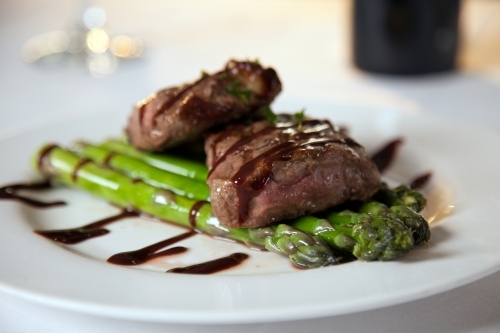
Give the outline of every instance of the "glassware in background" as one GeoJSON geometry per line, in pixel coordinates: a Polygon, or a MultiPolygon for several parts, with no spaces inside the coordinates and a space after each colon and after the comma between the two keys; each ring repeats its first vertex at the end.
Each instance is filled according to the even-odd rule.
{"type": "Polygon", "coordinates": [[[84,68],[88,69],[94,76],[102,76],[112,73],[116,68],[120,59],[132,59],[140,57],[143,51],[143,43],[140,38],[123,35],[114,35],[105,27],[106,19],[106,14],[104,10],[97,6],[84,7],[72,21],[68,30],[64,31],[53,31],[36,36],[28,40],[24,45],[21,51],[21,58],[30,64],[36,62],[51,66],[66,67],[77,70],[84,68]]]}
{"type": "Polygon", "coordinates": [[[422,74],[450,70],[454,68],[458,42],[458,24],[460,0],[354,0],[353,40],[354,62],[357,67],[367,71],[392,74],[422,74]]]}

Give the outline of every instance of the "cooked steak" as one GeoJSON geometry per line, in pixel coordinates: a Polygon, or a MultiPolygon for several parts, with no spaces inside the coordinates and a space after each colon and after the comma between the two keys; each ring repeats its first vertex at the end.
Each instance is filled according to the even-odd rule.
{"type": "Polygon", "coordinates": [[[360,145],[350,138],[342,131],[325,120],[306,120],[301,123],[294,122],[292,116],[280,115],[275,125],[265,121],[254,122],[250,125],[231,125],[224,130],[208,137],[205,144],[205,150],[207,154],[207,165],[211,168],[207,182],[211,190],[211,202],[214,215],[227,227],[258,227],[280,220],[294,218],[302,215],[321,211],[349,200],[367,200],[378,190],[380,183],[380,175],[376,167],[360,145]]]}
{"type": "Polygon", "coordinates": [[[137,105],[132,112],[126,131],[130,142],[139,149],[159,151],[197,138],[208,129],[215,125],[224,124],[243,117],[251,116],[260,111],[263,106],[269,105],[281,90],[281,83],[275,71],[270,68],[264,68],[256,62],[242,61],[229,61],[225,69],[213,75],[203,74],[201,78],[193,83],[162,90],[148,97],[137,105]]]}

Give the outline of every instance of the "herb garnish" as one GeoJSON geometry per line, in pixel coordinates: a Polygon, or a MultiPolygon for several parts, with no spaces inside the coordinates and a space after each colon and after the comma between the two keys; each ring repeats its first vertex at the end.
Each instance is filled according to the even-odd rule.
{"type": "Polygon", "coordinates": [[[304,107],[303,109],[300,110],[300,111],[293,114],[293,117],[298,124],[298,130],[301,131],[302,127],[302,123],[306,120],[305,111],[306,111],[304,107]]]}
{"type": "Polygon", "coordinates": [[[275,124],[277,121],[277,115],[272,111],[270,107],[266,105],[263,109],[263,115],[268,122],[275,124]]]}
{"type": "Polygon", "coordinates": [[[249,99],[253,96],[253,91],[246,89],[242,88],[240,82],[237,78],[234,82],[228,84],[226,88],[228,92],[239,99],[243,101],[243,103],[247,104],[249,103],[249,99]]]}

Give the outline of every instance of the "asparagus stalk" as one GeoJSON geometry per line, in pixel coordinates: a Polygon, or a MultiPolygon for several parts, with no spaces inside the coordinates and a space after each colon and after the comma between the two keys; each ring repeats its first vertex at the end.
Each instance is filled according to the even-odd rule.
{"type": "Polygon", "coordinates": [[[366,261],[375,260],[392,260],[402,255],[410,250],[416,245],[429,242],[430,236],[430,231],[427,221],[421,216],[406,206],[397,206],[389,207],[379,202],[372,201],[359,204],[355,211],[347,210],[330,212],[324,220],[313,221],[307,217],[300,218],[290,223],[292,227],[308,232],[321,238],[332,248],[353,253],[358,259],[366,261]]]}
{"type": "MultiPolygon", "coordinates": [[[[375,219],[367,214],[357,214],[353,213],[349,218],[353,222],[336,224],[335,218],[331,217],[327,220],[322,221],[321,230],[315,229],[316,225],[302,219],[292,224],[293,227],[303,230],[305,229],[309,232],[316,235],[325,241],[330,246],[337,249],[353,253],[354,256],[363,261],[380,260],[389,260],[394,259],[410,250],[413,246],[413,239],[409,231],[398,227],[395,231],[393,225],[386,225],[379,219],[375,219]],[[402,242],[397,242],[393,233],[397,233],[402,242]]],[[[347,216],[341,216],[342,219],[347,216]]]]}
{"type": "Polygon", "coordinates": [[[95,163],[107,165],[113,169],[123,173],[129,177],[135,179],[139,179],[153,186],[169,190],[179,195],[199,200],[210,200],[210,191],[207,185],[197,180],[159,169],[134,158],[121,154],[117,154],[113,151],[105,148],[96,146],[83,142],[78,142],[72,147],[72,151],[80,156],[92,159],[95,163]]]}
{"type": "MultiPolygon", "coordinates": [[[[337,225],[340,220],[347,221],[343,224],[353,224],[352,219],[374,224],[373,218],[382,219],[397,220],[391,228],[397,228],[402,222],[406,228],[410,229],[414,239],[414,244],[417,245],[428,242],[430,238],[430,230],[427,221],[418,213],[425,207],[426,201],[425,197],[419,192],[404,185],[399,186],[394,189],[390,189],[385,183],[382,183],[380,189],[373,197],[373,202],[350,205],[355,212],[346,211],[342,212],[332,212],[329,216],[337,225]],[[390,206],[390,213],[388,210],[390,206]]],[[[311,221],[317,224],[322,225],[330,222],[312,217],[302,217],[292,224],[299,226],[310,233],[312,229],[311,221]]],[[[331,244],[335,249],[340,247],[331,244]]],[[[106,141],[103,145],[107,145],[110,141],[106,141]]],[[[136,154],[143,154],[137,150],[136,154]]],[[[163,156],[168,157],[165,153],[163,156]]],[[[389,222],[384,223],[386,226],[389,222]]],[[[131,147],[125,144],[123,145],[131,147]]]]}
{"type": "Polygon", "coordinates": [[[410,208],[414,211],[418,213],[424,208],[426,204],[426,200],[424,196],[419,192],[404,185],[399,186],[391,190],[386,183],[382,183],[381,187],[378,192],[374,195],[373,199],[391,207],[394,206],[406,206],[410,208]]]}
{"type": "MultiPolygon", "coordinates": [[[[295,228],[317,236],[327,243],[333,249],[351,252],[360,260],[391,260],[405,253],[418,244],[427,243],[430,237],[430,229],[425,219],[415,212],[421,210],[426,203],[425,199],[418,191],[412,190],[405,186],[400,186],[393,190],[389,189],[386,184],[382,184],[381,188],[374,197],[375,202],[350,205],[353,211],[345,210],[340,212],[334,211],[329,214],[326,220],[310,216],[302,217],[288,223],[295,228]]],[[[266,243],[268,250],[272,251],[274,247],[271,243],[266,243]]],[[[280,251],[285,251],[285,245],[280,251]]]]}
{"type": "Polygon", "coordinates": [[[260,248],[265,248],[285,256],[296,266],[302,268],[314,268],[337,263],[337,260],[327,245],[318,238],[287,226],[280,226],[250,229],[242,228],[225,228],[211,213],[211,207],[208,202],[195,211],[196,218],[189,220],[194,208],[198,201],[176,194],[171,191],[155,187],[143,182],[138,182],[124,174],[120,173],[88,160],[82,159],[70,151],[57,147],[48,150],[43,146],[34,156],[34,161],[42,161],[42,163],[36,163],[43,175],[66,185],[84,190],[121,207],[132,209],[187,227],[196,229],[215,237],[232,239],[244,243],[249,247],[260,248]]]}
{"type": "Polygon", "coordinates": [[[142,161],[159,169],[167,171],[187,177],[195,179],[199,181],[205,182],[208,174],[208,169],[204,164],[178,157],[159,153],[153,153],[141,151],[138,150],[132,146],[124,142],[112,140],[107,140],[98,147],[104,148],[142,161]]]}
{"type": "MultiPolygon", "coordinates": [[[[288,255],[297,266],[303,267],[295,263],[307,263],[308,267],[302,268],[311,268],[335,264],[339,263],[339,258],[334,256],[327,244],[318,236],[312,235],[286,224],[280,224],[273,227],[275,233],[265,238],[265,248],[271,252],[288,255]]],[[[312,215],[310,218],[315,219],[312,215]]]]}
{"type": "Polygon", "coordinates": [[[409,207],[400,205],[401,206],[394,206],[390,207],[391,212],[399,219],[404,223],[406,227],[412,229],[415,245],[425,244],[427,245],[430,239],[431,235],[430,228],[428,222],[424,218],[409,207]]]}
{"type": "MultiPolygon", "coordinates": [[[[325,250],[325,243],[333,249],[351,252],[360,260],[391,260],[407,252],[415,245],[428,242],[430,233],[427,221],[411,209],[421,209],[426,200],[417,192],[401,187],[393,192],[384,184],[379,192],[385,194],[381,197],[391,208],[379,202],[361,203],[351,211],[331,212],[325,220],[310,216],[305,216],[289,222],[289,226],[282,225],[264,228],[248,229],[238,229],[224,228],[211,213],[210,205],[206,205],[198,213],[197,228],[213,236],[231,238],[242,242],[251,247],[264,247],[271,251],[287,255],[297,266],[310,268],[333,263],[337,261],[330,252],[325,250]]],[[[146,203],[142,207],[133,202],[118,203],[107,193],[92,192],[93,187],[88,187],[89,191],[123,207],[133,206],[146,213],[187,226],[187,222],[193,201],[177,205],[183,198],[169,191],[158,192],[154,187],[149,196],[156,197],[155,202],[168,203],[170,211],[165,212],[146,203]],[[178,220],[172,218],[176,214],[184,216],[178,220]],[[171,198],[170,202],[164,198],[171,198]]],[[[86,156],[94,158],[98,163],[102,163],[105,153],[94,149],[94,153],[87,153],[86,156]]],[[[135,172],[143,174],[143,178],[151,184],[146,173],[141,168],[142,164],[135,164],[135,172]]],[[[112,158],[120,161],[117,156],[126,157],[118,154],[112,158]]],[[[182,190],[183,183],[176,183],[182,190]]],[[[60,163],[56,157],[54,164],[60,163]]],[[[122,191],[125,197],[132,198],[122,191]]],[[[129,182],[135,183],[125,176],[129,182]]],[[[65,184],[74,185],[70,181],[65,184]]]]}

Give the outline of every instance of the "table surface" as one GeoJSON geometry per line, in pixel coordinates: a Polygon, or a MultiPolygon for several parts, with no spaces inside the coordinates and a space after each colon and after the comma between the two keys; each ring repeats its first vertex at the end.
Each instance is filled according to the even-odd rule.
{"type": "MultiPolygon", "coordinates": [[[[202,1],[178,1],[150,0],[146,2],[109,0],[73,2],[54,0],[39,2],[23,0],[2,0],[0,4],[0,98],[2,105],[0,112],[0,131],[7,131],[27,123],[34,124],[49,116],[109,109],[129,111],[132,104],[158,88],[179,83],[198,76],[201,69],[212,71],[218,69],[230,58],[259,58],[261,62],[276,67],[284,83],[284,92],[280,98],[289,102],[310,100],[343,104],[402,109],[439,115],[500,131],[500,19],[500,2],[481,0],[462,1],[461,42],[457,72],[415,77],[397,77],[369,74],[356,70],[350,62],[350,17],[351,2],[347,0],[202,1]],[[19,55],[24,42],[33,36],[48,31],[66,29],[77,6],[87,4],[101,5],[108,12],[108,27],[111,31],[140,36],[146,45],[142,59],[120,63],[115,73],[97,79],[86,73],[75,73],[62,69],[23,63],[19,55]]],[[[217,326],[185,325],[134,322],[97,317],[52,308],[0,293],[0,332],[214,332],[326,332],[500,332],[500,272],[453,290],[413,302],[365,312],[319,319],[276,323],[217,326]]]]}

